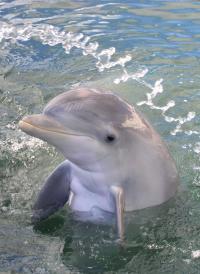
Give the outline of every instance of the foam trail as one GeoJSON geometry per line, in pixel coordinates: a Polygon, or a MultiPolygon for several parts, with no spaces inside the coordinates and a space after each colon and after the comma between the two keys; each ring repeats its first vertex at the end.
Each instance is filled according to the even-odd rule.
{"type": "MultiPolygon", "coordinates": [[[[143,82],[139,80],[142,78],[148,73],[148,69],[146,68],[138,70],[137,72],[133,74],[129,74],[125,68],[124,68],[122,76],[120,78],[116,78],[114,81],[115,84],[119,84],[121,82],[125,82],[130,79],[136,80],[137,81],[144,85],[149,87],[149,84],[148,84],[143,81],[143,82]]],[[[126,60],[130,61],[131,59],[130,60],[126,59],[126,60]]]]}
{"type": "MultiPolygon", "coordinates": [[[[176,122],[177,124],[174,130],[170,131],[171,135],[175,135],[179,132],[182,132],[182,125],[190,121],[195,118],[196,114],[195,112],[189,112],[186,117],[180,117],[176,118],[169,116],[166,115],[166,112],[171,108],[175,106],[175,101],[171,100],[164,106],[158,106],[154,104],[153,100],[158,94],[163,92],[163,87],[162,85],[163,79],[160,79],[155,82],[154,86],[149,86],[149,88],[153,91],[151,92],[146,94],[147,100],[143,101],[137,103],[138,106],[145,105],[149,106],[152,109],[160,110],[163,117],[164,117],[165,121],[169,123],[176,122]]],[[[185,131],[185,134],[189,135],[194,134],[198,134],[198,132],[192,131],[185,131]]]]}
{"type": "MultiPolygon", "coordinates": [[[[172,131],[171,132],[172,135],[176,135],[178,132],[182,132],[182,129],[181,128],[184,123],[185,125],[185,123],[190,121],[195,118],[196,114],[195,112],[189,112],[186,117],[179,117],[177,118],[169,117],[170,118],[170,122],[177,122],[176,128],[172,131]]],[[[168,119],[168,117],[166,118],[168,119]]]]}
{"type": "Polygon", "coordinates": [[[132,59],[130,54],[120,57],[116,61],[111,60],[114,56],[116,52],[115,48],[112,47],[98,51],[100,45],[96,42],[90,42],[90,37],[85,35],[81,33],[77,34],[71,32],[67,32],[51,25],[46,24],[34,25],[20,25],[14,26],[10,24],[4,22],[0,22],[0,42],[4,40],[9,40],[13,43],[15,43],[19,40],[20,41],[27,41],[33,38],[38,38],[45,45],[54,46],[60,44],[68,55],[73,48],[77,48],[81,50],[83,55],[89,55],[96,59],[96,68],[101,72],[108,70],[114,67],[118,66],[122,68],[123,73],[121,77],[114,80],[115,85],[121,82],[126,82],[129,78],[137,81],[144,85],[149,86],[145,81],[143,83],[141,80],[146,74],[148,72],[148,68],[140,69],[134,74],[129,74],[125,68],[126,63],[131,61],[132,59]]]}
{"type": "Polygon", "coordinates": [[[163,87],[162,85],[163,79],[160,79],[155,82],[154,86],[148,85],[148,86],[152,91],[153,92],[149,93],[146,94],[147,100],[143,101],[137,103],[138,106],[144,105],[145,104],[151,107],[152,108],[160,109],[161,108],[157,106],[157,108],[154,104],[152,100],[156,97],[158,93],[162,93],[163,91],[163,87]]]}
{"type": "MultiPolygon", "coordinates": [[[[98,51],[100,45],[96,42],[90,42],[90,37],[80,33],[66,32],[65,30],[61,30],[57,27],[46,24],[34,25],[30,24],[26,25],[20,25],[14,26],[4,22],[0,22],[0,42],[4,40],[9,40],[13,43],[20,41],[27,41],[33,38],[39,39],[42,43],[50,46],[61,45],[67,54],[69,54],[73,48],[77,48],[81,50],[83,55],[91,55],[96,61],[96,68],[101,72],[105,70],[108,70],[116,66],[121,67],[122,71],[121,77],[114,79],[114,83],[117,84],[128,81],[130,79],[134,80],[145,86],[152,91],[146,94],[147,100],[137,103],[138,106],[147,105],[152,109],[159,110],[164,117],[165,121],[170,123],[175,122],[177,123],[176,128],[170,133],[175,136],[177,133],[182,131],[182,125],[187,122],[191,121],[195,116],[195,112],[189,112],[186,117],[180,117],[176,118],[168,116],[165,113],[171,108],[175,106],[175,102],[172,100],[168,102],[165,106],[161,106],[155,105],[153,101],[157,95],[163,92],[163,87],[162,85],[163,79],[157,80],[153,86],[145,81],[143,79],[148,72],[147,68],[140,69],[134,73],[129,73],[126,68],[126,63],[131,61],[132,57],[129,53],[123,57],[119,57],[116,61],[111,61],[117,51],[112,47],[98,51]]],[[[198,134],[196,131],[186,131],[186,135],[198,134]]]]}
{"type": "MultiPolygon", "coordinates": [[[[99,46],[98,42],[90,42],[90,37],[85,35],[81,33],[75,34],[77,33],[67,32],[56,27],[51,25],[46,24],[34,25],[20,25],[14,26],[10,24],[4,22],[0,22],[0,42],[4,40],[9,40],[13,43],[15,43],[19,40],[20,41],[27,41],[33,38],[39,38],[42,44],[46,44],[50,46],[54,46],[60,44],[68,55],[74,47],[82,50],[82,54],[91,56],[97,60],[96,64],[96,68],[101,72],[112,67],[119,66],[123,69],[126,63],[132,60],[131,54],[128,54],[123,57],[118,58],[116,61],[111,61],[111,59],[115,53],[115,48],[113,47],[106,49],[104,49],[99,52],[98,51],[99,46]]],[[[128,77],[133,79],[133,76],[128,77]]]]}

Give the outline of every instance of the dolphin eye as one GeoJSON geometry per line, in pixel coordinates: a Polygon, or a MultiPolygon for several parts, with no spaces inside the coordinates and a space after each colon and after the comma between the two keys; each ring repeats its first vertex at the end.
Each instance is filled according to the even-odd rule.
{"type": "Polygon", "coordinates": [[[106,136],[105,140],[107,143],[111,143],[114,142],[116,138],[113,134],[110,134],[106,136]]]}

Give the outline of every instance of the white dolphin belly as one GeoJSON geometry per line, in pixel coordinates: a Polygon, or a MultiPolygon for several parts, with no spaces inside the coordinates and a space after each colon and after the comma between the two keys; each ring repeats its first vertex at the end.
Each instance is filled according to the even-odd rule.
{"type": "Polygon", "coordinates": [[[114,201],[112,195],[108,186],[101,182],[93,182],[93,175],[81,172],[75,168],[72,168],[72,180],[70,186],[71,192],[69,201],[69,205],[71,209],[75,214],[76,219],[88,220],[99,223],[100,222],[107,222],[107,221],[115,211],[114,201]],[[96,183],[98,183],[98,190],[96,187],[96,183]],[[94,192],[94,183],[96,192],[94,192]]]}
{"type": "Polygon", "coordinates": [[[102,193],[101,194],[90,191],[82,185],[80,180],[78,178],[74,178],[71,183],[71,192],[73,193],[69,206],[70,204],[71,209],[75,211],[91,211],[93,207],[97,207],[105,211],[112,212],[114,212],[114,206],[110,192],[106,192],[102,193]]]}

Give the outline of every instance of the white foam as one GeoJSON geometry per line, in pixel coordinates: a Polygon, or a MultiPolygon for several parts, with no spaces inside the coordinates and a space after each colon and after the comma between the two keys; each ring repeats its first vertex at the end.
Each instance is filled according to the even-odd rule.
{"type": "Polygon", "coordinates": [[[200,258],[200,250],[194,250],[196,251],[192,251],[191,257],[194,259],[200,258]]]}
{"type": "Polygon", "coordinates": [[[193,151],[198,154],[200,154],[200,142],[197,142],[194,146],[193,151]]]}
{"type": "MultiPolygon", "coordinates": [[[[4,39],[9,40],[14,44],[17,40],[22,41],[27,41],[34,37],[39,39],[45,45],[54,46],[60,44],[68,55],[73,48],[77,48],[81,50],[83,55],[89,55],[97,60],[96,64],[96,68],[101,72],[112,67],[119,66],[123,69],[126,63],[132,60],[132,58],[130,54],[120,57],[116,60],[111,60],[116,51],[114,47],[112,47],[98,51],[99,45],[97,42],[90,42],[90,37],[80,33],[67,32],[56,27],[51,25],[45,24],[35,25],[29,24],[12,26],[14,25],[3,22],[0,22],[0,42],[4,39]]],[[[138,75],[136,78],[143,77],[138,75]]],[[[132,78],[135,76],[131,76],[128,78],[132,78]]]]}
{"type": "Polygon", "coordinates": [[[150,107],[151,109],[160,110],[162,115],[164,118],[166,122],[170,123],[175,122],[176,124],[175,128],[170,132],[172,134],[170,135],[175,135],[180,132],[183,132],[188,135],[196,134],[200,134],[196,131],[183,131],[182,129],[182,125],[190,121],[195,118],[196,114],[195,112],[188,112],[188,113],[185,118],[180,116],[176,118],[171,116],[166,115],[166,113],[168,110],[176,105],[174,100],[170,100],[165,106],[160,106],[156,105],[153,101],[153,99],[155,99],[157,95],[163,92],[163,87],[162,85],[163,79],[160,79],[155,82],[154,86],[147,86],[152,90],[150,93],[146,93],[146,100],[142,101],[137,103],[138,106],[146,105],[150,107]]]}
{"type": "MultiPolygon", "coordinates": [[[[140,79],[144,77],[148,72],[148,68],[140,69],[135,73],[131,74],[130,75],[124,67],[123,73],[121,77],[120,78],[116,78],[114,81],[115,84],[119,84],[121,82],[125,82],[130,79],[137,80],[135,81],[142,83],[140,84],[148,85],[144,82],[141,82],[140,79]]],[[[128,62],[132,59],[126,58],[126,62],[128,62]]],[[[125,66],[125,62],[123,65],[123,67],[125,66]]]]}
{"type": "Polygon", "coordinates": [[[200,170],[200,166],[195,166],[194,165],[193,170],[198,170],[199,171],[200,170]]]}
{"type": "Polygon", "coordinates": [[[189,112],[186,117],[180,117],[176,118],[170,117],[172,118],[172,122],[177,122],[177,124],[174,130],[172,131],[171,132],[172,135],[176,135],[179,132],[183,132],[182,127],[183,123],[184,125],[185,123],[190,121],[195,118],[196,114],[195,112],[189,112]]]}
{"type": "Polygon", "coordinates": [[[187,130],[189,131],[185,131],[185,134],[190,136],[191,135],[195,134],[196,135],[200,135],[200,132],[199,132],[195,130],[187,130]]]}
{"type": "Polygon", "coordinates": [[[162,93],[163,91],[163,87],[162,85],[163,79],[160,79],[155,82],[154,86],[148,85],[148,86],[152,91],[150,93],[146,93],[147,100],[139,102],[136,104],[140,106],[145,104],[149,106],[151,106],[151,108],[158,109],[162,109],[161,107],[155,106],[152,100],[156,97],[158,93],[162,93]]]}
{"type": "Polygon", "coordinates": [[[15,139],[9,139],[5,141],[0,141],[0,147],[4,147],[6,146],[9,151],[15,153],[25,148],[30,150],[33,149],[44,146],[44,142],[38,139],[27,136],[25,137],[23,136],[19,139],[21,140],[15,139]]]}
{"type": "Polygon", "coordinates": [[[6,128],[14,130],[16,129],[16,124],[14,123],[10,123],[6,125],[6,128]]]}
{"type": "MultiPolygon", "coordinates": [[[[172,136],[180,132],[184,132],[181,126],[195,118],[195,112],[190,112],[184,117],[180,117],[174,118],[165,114],[171,108],[175,106],[175,102],[171,99],[165,106],[159,106],[154,103],[154,99],[163,92],[163,79],[156,80],[153,86],[143,79],[148,72],[148,68],[140,68],[134,73],[129,73],[126,68],[126,63],[132,61],[132,56],[129,54],[122,56],[115,60],[114,59],[116,51],[115,47],[99,50],[99,44],[96,42],[90,42],[90,37],[80,33],[77,34],[72,32],[68,32],[64,30],[61,30],[57,27],[47,24],[43,24],[35,25],[31,24],[21,25],[14,25],[3,22],[0,22],[0,42],[4,40],[9,40],[13,43],[19,40],[24,41],[30,40],[32,38],[40,39],[41,43],[53,46],[60,44],[68,55],[74,47],[81,50],[83,55],[91,55],[96,61],[96,68],[101,72],[105,70],[108,70],[116,66],[122,67],[122,75],[114,80],[115,85],[127,81],[130,79],[134,80],[147,87],[151,91],[146,93],[146,100],[137,103],[138,106],[146,105],[155,110],[159,110],[167,123],[176,123],[175,129],[171,131],[172,136]]],[[[196,134],[200,134],[196,131],[190,131],[185,131],[185,134],[189,135],[196,134]]]]}

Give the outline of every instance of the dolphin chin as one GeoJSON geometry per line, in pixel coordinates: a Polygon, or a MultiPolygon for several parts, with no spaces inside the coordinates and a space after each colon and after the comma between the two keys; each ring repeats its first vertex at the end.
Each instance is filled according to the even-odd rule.
{"type": "Polygon", "coordinates": [[[64,125],[56,119],[50,115],[46,114],[37,114],[24,117],[19,123],[19,128],[23,131],[32,136],[40,139],[54,146],[69,160],[85,169],[90,169],[84,165],[90,162],[90,166],[96,161],[100,158],[104,157],[104,155],[98,155],[96,151],[103,151],[103,149],[99,148],[99,144],[92,135],[84,132],[80,132],[80,130],[70,129],[70,123],[68,127],[66,122],[64,125]]]}

